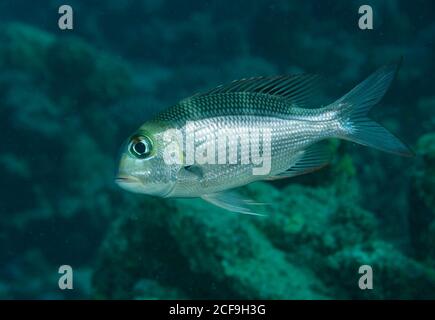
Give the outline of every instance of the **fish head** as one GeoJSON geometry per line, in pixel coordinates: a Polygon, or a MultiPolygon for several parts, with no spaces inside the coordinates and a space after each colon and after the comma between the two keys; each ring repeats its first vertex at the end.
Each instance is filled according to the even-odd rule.
{"type": "MultiPolygon", "coordinates": [[[[117,175],[115,181],[120,187],[130,192],[139,193],[162,197],[166,197],[171,192],[175,185],[177,180],[177,173],[183,165],[175,163],[167,163],[165,156],[165,150],[167,143],[164,137],[167,130],[166,126],[150,123],[144,125],[126,140],[122,148],[117,175]]],[[[178,157],[182,157],[182,152],[181,148],[171,149],[178,157]]]]}

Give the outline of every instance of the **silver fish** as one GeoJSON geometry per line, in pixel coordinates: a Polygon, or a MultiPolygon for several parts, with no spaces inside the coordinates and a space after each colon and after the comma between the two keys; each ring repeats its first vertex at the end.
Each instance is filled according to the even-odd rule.
{"type": "Polygon", "coordinates": [[[397,65],[386,65],[371,75],[364,81],[336,101],[324,107],[313,105],[317,92],[318,77],[307,74],[290,76],[260,77],[239,80],[190,97],[157,115],[154,119],[145,123],[127,140],[121,156],[116,183],[128,191],[162,197],[198,197],[230,211],[248,214],[256,214],[254,207],[257,203],[242,197],[232,190],[255,181],[287,178],[317,170],[328,162],[329,154],[318,142],[330,138],[340,138],[399,155],[410,156],[411,152],[406,146],[384,128],[367,116],[370,109],[380,101],[394,78],[397,69],[397,65]],[[254,162],[253,151],[257,154],[264,163],[254,162]],[[262,174],[254,174],[255,170],[264,169],[262,174]]]}

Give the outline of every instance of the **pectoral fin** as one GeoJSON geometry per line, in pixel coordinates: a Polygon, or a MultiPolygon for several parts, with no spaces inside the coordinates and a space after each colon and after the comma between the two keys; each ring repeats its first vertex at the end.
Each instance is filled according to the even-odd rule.
{"type": "Polygon", "coordinates": [[[264,214],[257,213],[252,210],[254,206],[260,206],[266,204],[256,202],[250,199],[247,199],[234,191],[224,191],[222,192],[214,193],[203,195],[202,198],[206,201],[226,210],[239,213],[260,216],[264,216],[264,214]]]}
{"type": "Polygon", "coordinates": [[[195,165],[191,165],[189,166],[185,166],[184,169],[185,170],[189,173],[195,175],[198,179],[202,179],[204,175],[203,173],[203,169],[199,166],[195,165]]]}
{"type": "Polygon", "coordinates": [[[202,180],[204,176],[204,172],[200,166],[193,165],[189,165],[191,166],[185,166],[180,169],[177,175],[177,180],[180,182],[185,181],[194,182],[192,181],[197,181],[197,182],[202,180]]]}

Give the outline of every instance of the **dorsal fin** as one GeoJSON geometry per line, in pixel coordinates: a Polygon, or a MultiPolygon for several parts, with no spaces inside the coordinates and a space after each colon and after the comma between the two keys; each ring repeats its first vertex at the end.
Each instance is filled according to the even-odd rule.
{"type": "Polygon", "coordinates": [[[312,74],[300,74],[288,76],[259,77],[237,80],[227,84],[219,86],[205,92],[196,94],[181,101],[172,107],[160,113],[156,116],[155,120],[160,121],[174,121],[181,124],[187,119],[191,121],[209,117],[232,115],[272,116],[282,118],[287,118],[292,116],[294,107],[312,108],[321,106],[320,77],[312,74]]]}
{"type": "Polygon", "coordinates": [[[311,106],[312,97],[316,95],[319,88],[320,80],[320,76],[313,74],[298,74],[294,75],[290,75],[267,77],[255,77],[237,80],[235,80],[227,84],[221,85],[202,93],[197,93],[189,99],[210,95],[228,93],[253,93],[264,94],[282,98],[293,104],[300,106],[311,106]]]}

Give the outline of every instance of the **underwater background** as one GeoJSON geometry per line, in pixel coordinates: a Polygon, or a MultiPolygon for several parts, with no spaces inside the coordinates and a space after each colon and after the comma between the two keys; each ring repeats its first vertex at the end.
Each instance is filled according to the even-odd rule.
{"type": "Polygon", "coordinates": [[[236,0],[179,1],[159,0],[53,1],[1,0],[0,10],[0,299],[220,299],[231,298],[266,299],[435,299],[435,105],[434,74],[435,4],[431,1],[306,1],[236,0]],[[125,192],[115,185],[114,180],[120,147],[126,138],[144,122],[163,109],[190,95],[239,78],[306,72],[321,74],[327,81],[327,96],[333,99],[339,97],[384,64],[397,61],[402,57],[403,63],[390,89],[371,115],[406,142],[417,155],[413,158],[403,158],[343,141],[331,140],[334,157],[331,165],[315,173],[274,183],[260,182],[246,186],[244,191],[260,201],[272,203],[266,218],[230,213],[198,199],[161,199],[125,192]],[[74,30],[60,30],[58,7],[63,4],[70,4],[74,11],[74,30]],[[358,8],[364,4],[372,5],[374,15],[374,30],[360,30],[358,8]],[[74,272],[74,290],[59,290],[60,265],[70,265],[74,272]],[[358,285],[360,265],[370,265],[373,270],[373,290],[361,290],[358,285]]]}

